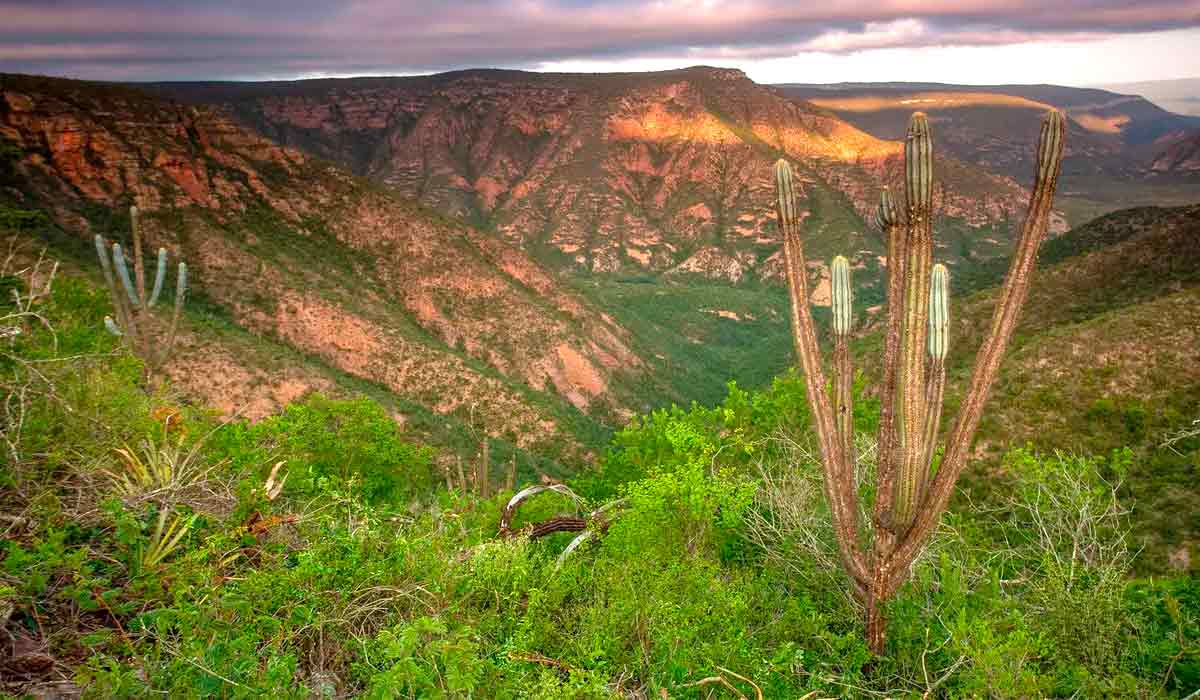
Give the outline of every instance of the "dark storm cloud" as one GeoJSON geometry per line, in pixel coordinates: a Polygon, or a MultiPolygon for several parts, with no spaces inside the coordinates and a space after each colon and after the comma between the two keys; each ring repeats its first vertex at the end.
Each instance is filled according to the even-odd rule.
{"type": "Polygon", "coordinates": [[[1200,26],[1200,0],[1165,1],[1065,0],[1053,3],[1028,0],[886,0],[807,3],[796,0],[673,0],[601,2],[597,0],[434,0],[327,2],[312,0],[271,0],[258,2],[157,0],[0,0],[0,70],[114,79],[166,79],[284,77],[301,75],[421,72],[471,66],[531,67],[554,60],[677,57],[744,59],[788,56],[809,51],[847,52],[878,48],[938,45],[990,45],[1042,40],[1082,40],[1117,34],[1200,26]]]}

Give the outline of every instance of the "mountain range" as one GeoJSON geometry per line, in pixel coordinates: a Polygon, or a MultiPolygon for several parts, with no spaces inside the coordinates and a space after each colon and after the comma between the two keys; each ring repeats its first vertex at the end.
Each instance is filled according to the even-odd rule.
{"type": "Polygon", "coordinates": [[[780,156],[792,162],[806,189],[806,233],[818,316],[828,304],[828,258],[845,253],[855,262],[858,304],[868,329],[882,305],[883,240],[866,222],[883,185],[899,185],[902,124],[916,105],[932,115],[938,147],[938,258],[951,266],[961,291],[985,287],[1010,248],[1013,219],[1022,206],[1039,113],[1053,105],[1070,116],[1068,167],[1052,228],[1057,236],[1122,203],[1175,204],[1194,200],[1195,120],[1165,112],[1146,101],[1069,88],[966,88],[934,85],[763,86],[734,70],[701,67],[660,73],[584,75],[478,70],[419,77],[248,83],[103,84],[14,75],[0,75],[0,138],[9,157],[0,206],[44,212],[51,224],[41,235],[90,270],[90,236],[128,241],[128,205],[143,209],[150,241],[192,264],[197,292],[180,351],[168,369],[177,385],[226,411],[264,415],[305,392],[373,391],[405,425],[445,441],[460,433],[481,435],[564,462],[578,461],[632,414],[670,402],[714,401],[729,379],[760,386],[792,364],[778,240],[774,225],[771,165],[780,156]]]}

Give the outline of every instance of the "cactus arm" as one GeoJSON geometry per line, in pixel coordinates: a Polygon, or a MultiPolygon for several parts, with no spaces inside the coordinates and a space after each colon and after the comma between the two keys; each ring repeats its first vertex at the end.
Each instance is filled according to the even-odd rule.
{"type": "MultiPolygon", "coordinates": [[[[125,293],[118,285],[109,256],[109,248],[101,235],[97,234],[94,238],[97,254],[116,317],[112,324],[119,332],[113,335],[122,336],[127,343],[132,344],[136,339],[136,329],[125,293]]],[[[106,322],[106,328],[110,325],[106,322]]]]}
{"type": "MultiPolygon", "coordinates": [[[[963,402],[946,442],[945,453],[914,522],[897,547],[893,559],[894,566],[903,569],[911,565],[936,527],[939,518],[948,503],[963,468],[986,401],[1028,292],[1039,246],[1045,234],[1061,168],[1066,119],[1056,109],[1044,116],[1037,152],[1037,169],[1028,207],[1016,248],[991,324],[991,329],[977,357],[963,402]]],[[[889,592],[894,592],[904,580],[897,576],[889,585],[889,592]]]]}
{"type": "Polygon", "coordinates": [[[825,378],[808,301],[807,273],[799,229],[798,212],[791,169],[786,160],[780,159],[775,166],[777,193],[777,216],[783,236],[784,261],[790,296],[793,339],[797,355],[805,376],[806,396],[813,415],[813,422],[822,458],[823,485],[837,537],[840,557],[857,590],[862,591],[868,580],[865,564],[857,543],[857,506],[853,480],[848,484],[844,478],[846,460],[840,442],[837,438],[831,402],[825,391],[825,378]]]}
{"type": "Polygon", "coordinates": [[[932,464],[942,413],[945,384],[945,360],[948,352],[949,316],[949,272],[943,264],[933,266],[930,291],[928,340],[927,405],[924,434],[924,454],[917,493],[918,501],[922,498],[931,475],[932,464]]]}
{"type": "Polygon", "coordinates": [[[165,248],[159,248],[158,255],[155,278],[151,296],[146,305],[148,307],[153,307],[156,303],[160,295],[164,281],[167,262],[167,252],[165,248]]]}
{"type": "Polygon", "coordinates": [[[163,366],[170,357],[177,337],[178,326],[187,291],[187,263],[179,262],[178,268],[174,306],[169,330],[159,355],[153,366],[155,371],[163,366]]]}
{"type": "Polygon", "coordinates": [[[134,264],[134,273],[138,303],[142,306],[143,313],[146,309],[146,298],[144,267],[139,209],[135,206],[131,206],[130,210],[134,264]]]}
{"type": "Polygon", "coordinates": [[[844,256],[837,256],[831,264],[832,294],[831,306],[833,314],[832,325],[834,340],[833,375],[835,421],[844,456],[842,479],[854,484],[856,460],[854,445],[853,404],[853,369],[848,343],[852,320],[852,293],[849,262],[844,256]]]}
{"type": "Polygon", "coordinates": [[[897,361],[899,350],[902,321],[905,259],[903,232],[894,200],[889,190],[884,188],[875,219],[886,237],[888,276],[887,301],[887,320],[882,361],[883,373],[880,393],[881,403],[878,439],[877,486],[873,519],[876,529],[876,549],[891,549],[887,542],[892,528],[892,507],[895,491],[896,450],[897,438],[895,422],[897,361]]]}
{"type": "Polygon", "coordinates": [[[117,292],[111,264],[109,260],[107,246],[104,238],[97,233],[94,237],[94,242],[105,281],[111,293],[115,296],[117,292]]]}
{"type": "Polygon", "coordinates": [[[898,377],[897,421],[900,445],[900,460],[894,507],[895,526],[900,532],[910,523],[916,507],[917,491],[925,451],[923,443],[926,406],[925,345],[932,246],[932,145],[927,117],[921,113],[915,113],[910,122],[905,147],[907,216],[904,310],[898,377]]]}
{"type": "Polygon", "coordinates": [[[119,243],[113,243],[112,248],[112,252],[113,262],[128,298],[132,309],[138,309],[139,303],[134,286],[131,279],[122,249],[119,243]]]}

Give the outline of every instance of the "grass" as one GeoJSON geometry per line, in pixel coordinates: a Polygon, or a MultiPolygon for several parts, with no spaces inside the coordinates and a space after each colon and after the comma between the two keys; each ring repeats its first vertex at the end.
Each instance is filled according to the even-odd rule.
{"type": "MultiPolygon", "coordinates": [[[[1122,517],[1105,506],[1110,478],[1129,463],[1016,452],[1007,458],[1015,476],[1009,507],[956,507],[935,549],[890,609],[891,639],[886,655],[871,660],[839,573],[814,567],[813,555],[834,556],[815,464],[778,436],[804,437],[808,421],[802,381],[784,375],[759,393],[731,386],[720,405],[642,415],[616,437],[596,469],[570,481],[589,508],[622,500],[608,527],[559,563],[568,536],[505,539],[496,534],[507,490],[487,500],[441,486],[432,448],[416,443],[375,402],[312,398],[255,425],[237,421],[218,427],[202,408],[180,407],[169,425],[193,445],[203,478],[198,490],[140,502],[125,500],[92,466],[113,445],[137,442],[165,429],[158,409],[173,398],[140,385],[140,368],[95,327],[94,306],[104,298],[68,278],[42,308],[58,335],[31,334],[3,350],[6,360],[60,358],[44,367],[53,390],[26,393],[28,426],[0,486],[0,511],[10,524],[0,545],[0,595],[14,652],[5,664],[49,662],[48,669],[2,680],[8,693],[78,692],[85,697],[183,696],[543,698],[710,697],[714,684],[765,697],[974,696],[999,697],[1182,697],[1200,680],[1200,594],[1193,579],[1126,580],[1122,517]],[[1089,557],[1071,554],[1077,516],[1096,526],[1083,543],[1089,557]],[[783,472],[808,486],[773,494],[780,481],[761,476],[783,472]],[[794,524],[780,503],[816,514],[794,524]],[[755,537],[754,523],[773,523],[770,537],[755,537]],[[273,476],[287,479],[274,497],[265,492],[273,476]]],[[[543,498],[520,511],[515,529],[560,512],[567,502],[543,498]]],[[[863,398],[855,421],[869,433],[873,401],[863,398]]],[[[6,389],[28,375],[5,375],[6,389]]]]}

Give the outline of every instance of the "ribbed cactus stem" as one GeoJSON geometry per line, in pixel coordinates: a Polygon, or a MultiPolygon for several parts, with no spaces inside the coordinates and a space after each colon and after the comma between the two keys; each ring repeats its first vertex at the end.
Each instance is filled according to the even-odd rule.
{"type": "Polygon", "coordinates": [[[94,235],[94,242],[99,260],[106,283],[112,288],[114,282],[113,273],[109,259],[107,245],[104,239],[100,234],[94,235]]]}
{"type": "Polygon", "coordinates": [[[140,213],[136,206],[131,206],[130,210],[134,264],[134,280],[136,284],[137,299],[143,308],[148,307],[145,286],[145,276],[142,243],[140,213]]]}
{"type": "MultiPolygon", "coordinates": [[[[956,482],[964,467],[987,399],[1028,293],[1038,249],[1047,229],[1061,167],[1067,121],[1060,111],[1050,110],[1043,119],[1036,160],[1037,168],[1027,210],[1022,222],[1015,251],[992,318],[990,329],[977,355],[974,367],[954,424],[945,441],[945,452],[928,490],[924,506],[906,536],[897,546],[893,556],[894,566],[909,567],[927,542],[953,493],[956,482]]],[[[897,577],[883,593],[890,596],[903,581],[897,577]]]]}
{"type": "Polygon", "coordinates": [[[915,113],[910,121],[905,147],[907,217],[904,310],[901,347],[897,381],[897,425],[899,442],[898,469],[894,510],[896,527],[902,530],[912,519],[917,502],[919,488],[926,468],[923,462],[926,451],[924,441],[927,408],[926,403],[925,335],[928,313],[930,270],[932,255],[932,141],[927,118],[921,113],[915,113]]]}
{"type": "Polygon", "coordinates": [[[112,244],[112,252],[113,262],[128,298],[131,306],[135,309],[139,307],[138,299],[136,295],[136,291],[129,272],[122,249],[119,243],[112,244]]]}
{"type": "Polygon", "coordinates": [[[834,386],[834,410],[836,427],[845,457],[845,462],[842,466],[841,479],[854,483],[855,454],[853,439],[853,408],[852,404],[853,372],[848,343],[852,317],[852,296],[849,260],[842,256],[836,256],[831,265],[831,286],[832,328],[834,336],[833,378],[834,386]]]}
{"type": "Polygon", "coordinates": [[[159,248],[156,269],[155,279],[151,296],[147,304],[148,307],[153,307],[156,303],[160,295],[163,286],[167,264],[167,252],[165,248],[159,248]]]}
{"type": "Polygon", "coordinates": [[[857,495],[854,488],[853,467],[838,429],[833,407],[825,390],[825,377],[809,304],[807,273],[799,227],[799,213],[795,190],[796,184],[790,165],[783,158],[775,164],[778,221],[782,232],[785,270],[791,304],[791,316],[794,346],[805,378],[806,396],[812,411],[812,418],[822,459],[823,485],[837,537],[841,561],[854,582],[855,590],[864,591],[868,581],[865,561],[857,544],[857,495]]]}
{"type": "Polygon", "coordinates": [[[876,529],[875,549],[877,558],[882,558],[890,548],[894,516],[895,476],[899,461],[896,416],[898,407],[897,368],[904,309],[903,298],[906,259],[905,250],[905,232],[901,226],[895,201],[889,188],[885,186],[881,193],[876,216],[887,245],[887,323],[885,332],[882,364],[883,368],[880,417],[878,433],[877,486],[873,518],[876,529]]]}
{"type": "Polygon", "coordinates": [[[942,414],[945,384],[945,360],[948,352],[949,334],[949,273],[944,265],[938,264],[933,267],[931,279],[928,336],[928,349],[929,359],[924,440],[924,454],[918,487],[918,497],[923,499],[931,474],[932,466],[942,414]]]}
{"type": "Polygon", "coordinates": [[[852,305],[849,261],[843,256],[838,256],[833,259],[831,267],[832,297],[831,303],[833,319],[832,326],[835,335],[843,336],[849,333],[852,319],[852,305]]]}
{"type": "Polygon", "coordinates": [[[777,186],[779,224],[785,234],[797,233],[796,228],[798,226],[796,196],[793,185],[793,175],[790,165],[783,159],[779,159],[775,166],[776,188],[777,186]]]}
{"type": "Polygon", "coordinates": [[[906,136],[905,147],[906,181],[906,192],[907,202],[910,212],[915,207],[926,213],[932,209],[932,143],[928,120],[925,114],[919,112],[912,115],[906,136]]]}
{"type": "Polygon", "coordinates": [[[174,308],[170,328],[163,344],[161,354],[157,363],[159,367],[169,359],[177,336],[178,326],[187,291],[187,264],[180,261],[178,265],[174,308]]]}
{"type": "Polygon", "coordinates": [[[187,286],[187,267],[186,263],[180,262],[178,266],[176,290],[176,306],[182,305],[182,301],[186,294],[187,286]]]}
{"type": "Polygon", "coordinates": [[[886,232],[886,230],[898,224],[898,214],[895,203],[889,188],[885,186],[881,193],[880,202],[876,210],[876,224],[879,229],[886,232]]]}
{"type": "Polygon", "coordinates": [[[931,360],[942,361],[946,358],[948,347],[949,313],[948,308],[949,285],[948,281],[949,277],[947,268],[942,264],[937,264],[933,267],[931,279],[930,297],[928,350],[931,360]]]}

